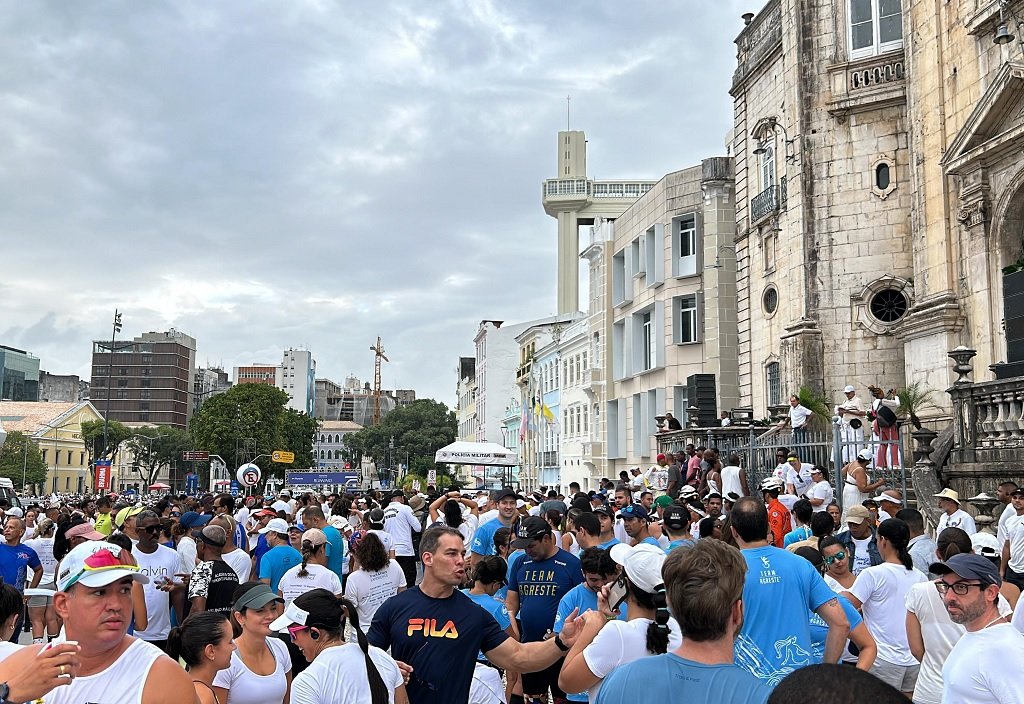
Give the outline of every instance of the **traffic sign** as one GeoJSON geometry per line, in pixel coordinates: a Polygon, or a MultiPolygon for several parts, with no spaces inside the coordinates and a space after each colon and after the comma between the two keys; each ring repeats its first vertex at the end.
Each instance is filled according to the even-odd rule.
{"type": "Polygon", "coordinates": [[[427,481],[431,484],[435,484],[437,479],[437,473],[435,469],[429,469],[427,475],[427,481]]]}
{"type": "Polygon", "coordinates": [[[271,458],[273,462],[290,464],[294,462],[295,457],[294,453],[286,451],[276,450],[272,452],[271,458]]]}
{"type": "Polygon", "coordinates": [[[209,460],[209,451],[185,451],[182,453],[183,457],[183,461],[190,462],[205,462],[209,460]]]}

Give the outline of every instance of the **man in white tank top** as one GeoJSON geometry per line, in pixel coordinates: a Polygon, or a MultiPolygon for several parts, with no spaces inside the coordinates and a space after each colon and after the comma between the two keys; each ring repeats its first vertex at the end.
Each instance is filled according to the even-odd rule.
{"type": "MultiPolygon", "coordinates": [[[[175,704],[196,701],[195,690],[185,670],[150,643],[126,635],[132,613],[131,585],[134,580],[144,584],[150,580],[135,567],[122,564],[118,546],[98,541],[90,541],[76,547],[65,556],[58,569],[54,607],[64,622],[64,639],[79,646],[77,662],[67,667],[66,684],[57,686],[35,701],[45,704],[82,704],[86,702],[101,702],[105,704],[175,704]]],[[[8,667],[35,667],[41,648],[28,646],[4,661],[0,676],[4,675],[8,667]]]]}

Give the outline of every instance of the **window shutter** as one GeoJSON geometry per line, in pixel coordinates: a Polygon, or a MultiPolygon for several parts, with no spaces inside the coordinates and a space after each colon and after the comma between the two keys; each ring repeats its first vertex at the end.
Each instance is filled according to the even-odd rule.
{"type": "Polygon", "coordinates": [[[704,342],[704,309],[704,296],[703,292],[696,292],[695,297],[696,336],[694,342],[704,342]]]}
{"type": "Polygon", "coordinates": [[[653,260],[654,266],[653,281],[656,286],[664,283],[665,279],[664,242],[665,236],[663,223],[656,223],[654,226],[654,253],[653,260]]]}
{"type": "Polygon", "coordinates": [[[653,344],[655,348],[655,368],[664,368],[666,361],[666,349],[665,318],[664,301],[659,300],[654,303],[653,315],[654,329],[654,335],[653,344]]]}

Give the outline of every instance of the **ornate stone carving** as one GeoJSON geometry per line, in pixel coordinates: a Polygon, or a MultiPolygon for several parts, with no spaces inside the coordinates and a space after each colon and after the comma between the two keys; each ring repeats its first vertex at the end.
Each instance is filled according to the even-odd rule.
{"type": "Polygon", "coordinates": [[[988,221],[989,208],[986,200],[982,199],[967,203],[962,203],[957,214],[957,220],[964,227],[969,229],[985,223],[988,221]]]}

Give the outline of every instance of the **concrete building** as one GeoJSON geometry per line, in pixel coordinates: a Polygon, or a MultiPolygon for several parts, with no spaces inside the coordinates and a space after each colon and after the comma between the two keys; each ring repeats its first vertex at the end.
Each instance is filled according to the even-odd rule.
{"type": "Polygon", "coordinates": [[[78,375],[57,375],[41,370],[39,374],[39,401],[46,402],[74,402],[89,399],[89,383],[82,381],[78,375]]]}
{"type": "Polygon", "coordinates": [[[590,179],[587,175],[586,137],[582,131],[563,131],[558,133],[557,156],[557,177],[543,182],[542,189],[542,202],[546,213],[558,220],[557,310],[559,315],[573,313],[579,310],[578,280],[580,247],[579,230],[581,226],[592,225],[596,217],[615,218],[654,185],[652,180],[625,180],[601,181],[590,179]]]}
{"type": "Polygon", "coordinates": [[[349,469],[349,464],[344,455],[346,448],[344,440],[346,435],[362,429],[362,425],[349,421],[325,421],[320,424],[313,450],[317,468],[335,471],[349,469]]]}
{"type": "Polygon", "coordinates": [[[93,341],[92,366],[92,397],[98,408],[105,410],[109,407],[108,418],[127,423],[172,425],[184,429],[194,410],[190,397],[195,371],[196,339],[172,329],[166,332],[148,332],[130,341],[123,340],[114,341],[112,349],[110,340],[93,341]]]}
{"type": "Polygon", "coordinates": [[[503,442],[501,431],[506,405],[510,399],[520,395],[515,376],[520,352],[516,337],[534,323],[523,323],[507,325],[502,321],[482,320],[474,338],[475,348],[476,412],[477,422],[475,441],[503,442]]]}
{"type": "MultiPolygon", "coordinates": [[[[474,357],[460,357],[457,372],[458,377],[456,393],[456,402],[457,440],[471,442],[476,442],[478,421],[477,410],[477,386],[475,370],[476,361],[474,357]]],[[[468,465],[460,465],[455,473],[458,479],[467,485],[472,486],[476,484],[474,476],[475,468],[468,465]]]]}
{"type": "Polygon", "coordinates": [[[247,366],[234,367],[233,371],[234,381],[235,384],[243,384],[258,383],[277,387],[281,388],[283,384],[283,369],[280,365],[276,365],[267,363],[253,363],[247,366]]]}
{"type": "Polygon", "coordinates": [[[227,391],[233,386],[226,371],[218,367],[199,368],[194,372],[192,393],[193,401],[193,413],[197,412],[204,402],[211,397],[227,391]]]}
{"type": "MultiPolygon", "coordinates": [[[[82,436],[82,422],[102,420],[100,413],[89,401],[47,402],[16,402],[2,401],[0,405],[0,419],[8,432],[17,431],[26,434],[38,447],[44,464],[48,468],[45,486],[37,487],[38,492],[88,493],[94,491],[94,477],[89,466],[89,454],[82,436]]],[[[118,486],[116,478],[110,486],[118,486]]]]}
{"type": "Polygon", "coordinates": [[[321,420],[325,419],[327,411],[327,399],[330,397],[337,397],[341,395],[342,391],[342,386],[332,380],[324,378],[315,379],[315,391],[314,414],[316,418],[321,420]]]}
{"type": "MultiPolygon", "coordinates": [[[[736,273],[733,242],[735,230],[733,163],[727,156],[704,159],[700,165],[666,175],[613,223],[594,229],[607,240],[592,243],[585,252],[592,265],[603,263],[606,289],[591,288],[595,305],[604,302],[604,315],[590,315],[595,357],[607,382],[603,389],[605,407],[599,409],[606,446],[605,476],[616,476],[623,469],[654,464],[656,417],[671,409],[684,423],[693,400],[688,389],[710,384],[711,397],[722,408],[731,409],[738,404],[736,273]]],[[[701,407],[707,422],[714,422],[718,409],[701,407]]]]}
{"type": "MultiPolygon", "coordinates": [[[[362,382],[353,375],[349,375],[346,380],[339,394],[327,397],[323,408],[324,420],[330,420],[334,421],[345,420],[354,422],[364,427],[372,425],[375,401],[373,392],[369,382],[362,382]]],[[[382,393],[380,400],[382,418],[396,407],[396,400],[391,396],[382,393]]]]}
{"type": "Polygon", "coordinates": [[[11,347],[0,345],[0,399],[14,401],[37,401],[40,371],[38,358],[25,351],[11,347]]]}
{"type": "Polygon", "coordinates": [[[384,392],[395,399],[397,407],[402,407],[410,405],[416,401],[416,394],[415,390],[409,389],[396,389],[384,392]]]}
{"type": "Polygon", "coordinates": [[[590,330],[587,317],[582,316],[566,328],[559,341],[560,377],[560,412],[559,475],[553,484],[567,495],[569,482],[577,481],[585,492],[596,487],[596,479],[590,445],[591,439],[591,407],[590,396],[584,387],[584,378],[590,366],[591,355],[590,330]]]}
{"type": "Polygon", "coordinates": [[[309,351],[300,349],[288,349],[283,352],[281,383],[280,387],[289,395],[288,407],[311,416],[315,415],[315,397],[316,363],[309,351]]]}

